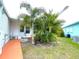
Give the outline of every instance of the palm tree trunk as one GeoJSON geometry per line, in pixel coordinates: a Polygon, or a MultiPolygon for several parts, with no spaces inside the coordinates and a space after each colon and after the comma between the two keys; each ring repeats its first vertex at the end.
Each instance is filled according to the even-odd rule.
{"type": "Polygon", "coordinates": [[[49,32],[51,32],[51,28],[53,27],[49,27],[49,32]]]}
{"type": "Polygon", "coordinates": [[[34,39],[34,26],[32,22],[32,44],[35,44],[34,39]]]}

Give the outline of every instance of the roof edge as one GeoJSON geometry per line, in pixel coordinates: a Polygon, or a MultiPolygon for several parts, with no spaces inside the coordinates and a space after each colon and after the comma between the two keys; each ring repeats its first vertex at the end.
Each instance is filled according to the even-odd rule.
{"type": "Polygon", "coordinates": [[[64,28],[74,25],[79,23],[79,21],[76,22],[71,24],[63,27],[64,28]]]}

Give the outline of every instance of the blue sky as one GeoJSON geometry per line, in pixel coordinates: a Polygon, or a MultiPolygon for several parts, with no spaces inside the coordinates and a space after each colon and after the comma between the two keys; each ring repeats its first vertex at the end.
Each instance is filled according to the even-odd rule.
{"type": "Polygon", "coordinates": [[[53,9],[53,12],[60,12],[64,7],[68,5],[69,7],[67,10],[62,13],[59,17],[60,19],[64,19],[66,22],[64,25],[64,26],[70,24],[74,22],[77,22],[79,19],[79,12],[78,14],[79,10],[79,6],[78,8],[79,4],[79,1],[77,0],[3,0],[4,4],[5,7],[8,13],[11,18],[17,18],[18,15],[22,13],[27,13],[25,9],[21,9],[20,11],[20,3],[23,2],[27,2],[31,4],[33,8],[34,7],[44,7],[48,12],[49,9],[53,9]]]}

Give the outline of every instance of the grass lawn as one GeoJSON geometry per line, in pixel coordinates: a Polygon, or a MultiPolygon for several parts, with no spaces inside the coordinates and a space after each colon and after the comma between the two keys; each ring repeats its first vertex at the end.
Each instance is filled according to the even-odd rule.
{"type": "Polygon", "coordinates": [[[37,46],[29,44],[25,43],[22,43],[22,47],[24,59],[79,59],[79,44],[72,42],[71,39],[63,38],[58,41],[59,43],[55,46],[51,45],[51,46],[46,45],[48,46],[44,45],[35,45],[37,46]]]}

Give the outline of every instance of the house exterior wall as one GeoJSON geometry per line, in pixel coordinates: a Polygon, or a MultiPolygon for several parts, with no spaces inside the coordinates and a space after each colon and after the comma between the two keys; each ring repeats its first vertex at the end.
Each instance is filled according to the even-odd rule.
{"type": "Polygon", "coordinates": [[[2,46],[3,48],[4,44],[8,42],[9,38],[9,22],[8,18],[3,9],[3,6],[1,6],[0,9],[0,55],[2,51],[2,46]]]}
{"type": "Polygon", "coordinates": [[[6,42],[5,43],[9,40],[9,20],[5,13],[4,13],[2,17],[2,19],[3,17],[2,22],[1,26],[2,24],[1,28],[2,27],[1,29],[4,34],[5,36],[6,34],[6,39],[5,37],[6,42]]]}
{"type": "Polygon", "coordinates": [[[21,40],[21,37],[31,37],[33,32],[32,28],[31,30],[30,28],[30,33],[26,34],[25,35],[25,31],[26,29],[24,27],[24,32],[20,32],[20,27],[21,23],[20,25],[21,22],[17,20],[11,20],[10,24],[11,22],[10,27],[10,32],[11,36],[17,38],[18,36],[21,40]]]}
{"type": "Polygon", "coordinates": [[[19,28],[18,21],[16,20],[11,20],[10,23],[10,33],[12,37],[17,37],[19,35],[18,31],[19,33],[19,28]]]}
{"type": "Polygon", "coordinates": [[[72,36],[70,37],[77,36],[79,37],[79,23],[75,24],[64,28],[63,29],[66,37],[68,33],[69,34],[72,36]]]}
{"type": "Polygon", "coordinates": [[[2,34],[2,29],[1,31],[2,27],[2,8],[0,8],[0,48],[2,48],[4,42],[2,34]]]}

